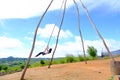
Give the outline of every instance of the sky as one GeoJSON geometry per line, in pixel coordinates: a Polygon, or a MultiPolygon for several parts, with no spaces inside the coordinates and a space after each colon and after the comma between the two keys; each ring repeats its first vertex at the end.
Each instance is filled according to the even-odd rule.
{"type": "MultiPolygon", "coordinates": [[[[35,30],[39,20],[47,7],[51,0],[0,0],[0,58],[3,58],[11,56],[16,57],[23,57],[27,58],[29,55],[32,45],[33,38],[35,30]]],[[[120,1],[118,0],[98,0],[96,3],[96,0],[82,0],[86,7],[87,7],[91,17],[93,20],[99,31],[103,37],[106,43],[110,50],[110,51],[119,50],[120,48],[120,36],[119,38],[120,30],[120,1]]],[[[67,55],[67,54],[71,54],[76,56],[79,55],[83,55],[81,41],[79,34],[78,28],[78,24],[77,17],[78,19],[76,8],[73,2],[73,0],[68,0],[67,2],[65,15],[63,24],[61,30],[60,34],[59,41],[54,57],[63,57],[67,55]]],[[[41,23],[38,30],[36,41],[35,48],[32,55],[32,58],[34,58],[36,54],[37,54],[45,49],[47,45],[50,35],[55,24],[55,28],[49,45],[53,50],[55,46],[57,33],[59,29],[60,23],[62,16],[63,8],[63,6],[61,10],[60,8],[62,4],[63,0],[54,0],[52,4],[41,23]]],[[[75,0],[79,6],[80,14],[80,25],[84,42],[86,54],[88,54],[87,51],[87,47],[90,46],[94,46],[97,50],[97,55],[101,55],[101,51],[106,52],[106,50],[101,40],[92,27],[91,23],[89,21],[84,10],[81,5],[79,0],[75,0]]],[[[43,58],[51,57],[52,53],[44,56],[39,56],[43,58]]]]}

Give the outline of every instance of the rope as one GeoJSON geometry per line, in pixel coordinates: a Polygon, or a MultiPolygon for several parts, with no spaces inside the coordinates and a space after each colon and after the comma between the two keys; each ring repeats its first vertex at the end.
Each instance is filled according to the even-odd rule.
{"type": "Polygon", "coordinates": [[[51,0],[51,1],[45,11],[41,17],[41,19],[39,21],[35,31],[34,36],[32,47],[28,58],[24,69],[20,80],[24,80],[24,77],[27,70],[28,65],[30,61],[34,48],[36,40],[37,32],[39,27],[41,23],[43,18],[44,18],[44,16],[48,10],[51,5],[53,1],[54,0],[51,0]]]}
{"type": "Polygon", "coordinates": [[[113,61],[115,61],[108,47],[107,46],[107,45],[105,41],[98,30],[91,17],[89,13],[87,8],[85,6],[81,0],[80,1],[82,5],[82,6],[86,12],[86,14],[89,20],[92,25],[92,26],[95,30],[98,35],[102,41],[109,54],[109,55],[113,61]]]}
{"type": "Polygon", "coordinates": [[[87,63],[86,56],[84,47],[84,43],[81,30],[80,25],[80,14],[78,6],[75,0],[73,0],[74,3],[76,7],[78,15],[78,27],[79,31],[82,44],[83,51],[85,60],[86,65],[87,63]]]}
{"type": "MultiPolygon", "coordinates": [[[[48,46],[52,37],[56,24],[54,24],[54,26],[52,30],[51,34],[49,38],[47,46],[48,46]]],[[[59,13],[58,15],[58,19],[57,17],[55,22],[57,22],[61,13],[59,13]]],[[[60,6],[60,12],[63,6],[64,0],[62,2],[61,8],[60,6]]]]}
{"type": "Polygon", "coordinates": [[[66,7],[67,0],[65,0],[64,9],[62,18],[60,26],[57,37],[56,42],[56,43],[52,56],[50,63],[48,67],[49,69],[52,64],[53,59],[55,51],[56,51],[57,46],[59,38],[59,36],[61,29],[64,19],[64,18],[66,7]]]}

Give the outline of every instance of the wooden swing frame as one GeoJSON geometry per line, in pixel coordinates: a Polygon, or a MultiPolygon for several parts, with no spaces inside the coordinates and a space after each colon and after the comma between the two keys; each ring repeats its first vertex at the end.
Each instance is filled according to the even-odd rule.
{"type": "MultiPolygon", "coordinates": [[[[32,47],[28,58],[24,69],[22,74],[20,80],[24,80],[24,77],[27,70],[27,68],[29,64],[32,54],[33,53],[36,40],[37,32],[40,25],[45,15],[53,2],[53,0],[51,0],[48,6],[43,14],[40,19],[37,26],[35,31],[34,36],[32,47]]],[[[92,25],[92,26],[102,41],[105,47],[108,52],[110,57],[111,57],[112,61],[115,62],[115,60],[112,55],[108,47],[107,46],[107,45],[105,41],[98,30],[91,17],[87,9],[81,0],[79,0],[81,4],[84,9],[89,20],[92,25]]],[[[48,67],[49,69],[52,64],[53,59],[57,46],[59,39],[59,35],[62,27],[63,21],[64,23],[64,18],[66,7],[67,0],[65,0],[64,6],[64,10],[63,13],[62,18],[59,29],[57,36],[56,43],[52,56],[51,61],[50,59],[50,63],[48,67]]],[[[84,42],[82,37],[82,33],[80,27],[80,14],[78,6],[75,0],[73,0],[74,3],[76,7],[78,16],[78,27],[79,31],[82,44],[84,56],[85,58],[85,63],[87,63],[86,58],[84,46],[84,42]]],[[[50,41],[51,38],[54,31],[55,25],[54,26],[52,32],[49,39],[47,47],[49,45],[50,41]]],[[[64,0],[63,1],[64,3],[64,0]]]]}

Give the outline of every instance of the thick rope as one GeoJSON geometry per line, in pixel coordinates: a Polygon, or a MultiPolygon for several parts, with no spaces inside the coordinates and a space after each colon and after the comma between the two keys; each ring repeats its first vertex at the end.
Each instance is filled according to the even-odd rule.
{"type": "Polygon", "coordinates": [[[43,18],[44,18],[44,16],[48,10],[51,5],[53,1],[54,0],[51,0],[51,1],[45,11],[41,17],[41,19],[39,21],[35,31],[34,36],[32,47],[28,58],[26,63],[25,67],[21,76],[21,79],[19,80],[24,80],[24,77],[27,70],[27,68],[29,64],[32,54],[34,50],[36,39],[38,29],[41,23],[43,18]]]}
{"type": "Polygon", "coordinates": [[[115,61],[108,47],[107,46],[107,45],[105,41],[98,30],[91,17],[89,13],[87,8],[85,6],[81,0],[80,1],[81,3],[83,8],[84,8],[85,11],[88,18],[92,25],[92,26],[95,30],[98,35],[102,41],[105,47],[109,54],[109,55],[113,61],[115,61]]]}
{"type": "Polygon", "coordinates": [[[84,43],[81,30],[80,25],[80,15],[79,8],[75,0],[73,0],[74,3],[76,7],[78,15],[78,27],[80,35],[81,43],[82,43],[82,47],[84,55],[85,62],[87,65],[87,61],[85,52],[84,43]]]}
{"type": "MultiPolygon", "coordinates": [[[[47,46],[49,46],[50,41],[52,37],[56,24],[55,24],[54,24],[51,34],[49,38],[47,46]]],[[[57,18],[56,19],[55,23],[57,22],[59,18],[61,13],[59,13],[57,18]]],[[[60,6],[60,11],[61,11],[63,6],[64,0],[62,2],[61,8],[60,6]]]]}
{"type": "Polygon", "coordinates": [[[61,29],[64,19],[64,18],[66,7],[67,0],[65,0],[64,9],[62,18],[61,22],[58,33],[56,41],[56,44],[53,52],[52,57],[50,61],[50,63],[48,67],[49,69],[52,64],[53,59],[55,51],[56,51],[57,46],[59,38],[59,36],[61,29]]]}

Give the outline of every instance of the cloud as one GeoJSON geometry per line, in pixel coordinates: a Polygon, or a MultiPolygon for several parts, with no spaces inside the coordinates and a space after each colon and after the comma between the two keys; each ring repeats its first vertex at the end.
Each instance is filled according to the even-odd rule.
{"type": "MultiPolygon", "coordinates": [[[[11,56],[18,57],[25,57],[27,58],[31,49],[31,43],[30,45],[26,47],[26,43],[24,43],[19,40],[15,38],[12,38],[3,36],[1,37],[0,38],[0,57],[7,57],[11,56]]],[[[79,36],[70,37],[72,38],[72,41],[68,40],[70,41],[67,41],[61,40],[62,44],[60,43],[58,43],[58,48],[57,46],[56,52],[54,57],[63,57],[67,55],[67,54],[71,54],[75,55],[75,56],[79,54],[83,55],[81,41],[79,36]]],[[[88,46],[93,46],[97,49],[98,53],[98,55],[102,55],[101,54],[102,49],[103,51],[107,51],[106,50],[101,40],[84,40],[85,48],[86,51],[88,46]]],[[[34,51],[32,57],[33,57],[37,54],[42,51],[44,51],[45,47],[46,49],[47,42],[43,41],[45,40],[40,40],[38,41],[37,39],[34,51]]],[[[105,39],[106,43],[108,46],[110,50],[110,51],[119,50],[120,48],[120,41],[119,41],[112,39],[105,39]]],[[[48,46],[51,47],[54,51],[55,44],[56,43],[53,43],[48,46]]],[[[43,56],[39,56],[45,58],[49,57],[49,59],[52,55],[52,52],[51,54],[43,56]]]]}
{"type": "Polygon", "coordinates": [[[112,0],[110,4],[109,2],[109,7],[110,7],[112,11],[119,12],[120,12],[120,1],[116,0],[113,1],[112,0]]]}
{"type": "Polygon", "coordinates": [[[0,50],[0,58],[3,58],[11,56],[16,57],[27,58],[29,54],[29,51],[31,50],[24,48],[15,48],[15,47],[11,49],[4,49],[0,50]]]}
{"type": "Polygon", "coordinates": [[[27,40],[32,41],[34,39],[31,37],[25,36],[24,38],[27,40]]]}
{"type": "MultiPolygon", "coordinates": [[[[80,39],[81,38],[77,36],[75,37],[73,42],[71,41],[67,42],[63,42],[63,44],[58,44],[58,47],[56,51],[55,56],[58,57],[58,56],[61,57],[68,55],[66,54],[71,54],[76,55],[74,56],[81,54],[79,55],[83,55],[82,47],[80,39]]],[[[103,44],[101,40],[84,40],[85,51],[87,51],[87,48],[89,46],[94,46],[97,50],[98,53],[96,54],[101,55],[101,51],[105,51],[106,53],[106,49],[103,44]]],[[[120,48],[120,41],[119,41],[112,39],[105,39],[107,45],[111,52],[112,51],[119,50],[120,48]]],[[[87,52],[85,53],[88,54],[87,52]]]]}
{"type": "Polygon", "coordinates": [[[0,18],[26,18],[38,15],[38,13],[42,13],[45,9],[49,2],[50,1],[38,0],[34,0],[36,1],[32,0],[17,0],[19,1],[14,0],[8,1],[10,0],[3,0],[5,1],[0,0],[0,9],[1,13],[0,14],[0,18]]]}
{"type": "Polygon", "coordinates": [[[25,55],[28,55],[27,52],[28,54],[28,50],[23,46],[24,44],[19,40],[15,38],[5,37],[7,36],[1,36],[0,39],[0,58],[12,56],[17,57],[28,57],[25,55]]]}
{"type": "Polygon", "coordinates": [[[4,36],[0,37],[0,46],[1,44],[0,49],[9,49],[7,48],[11,49],[17,47],[22,47],[22,42],[19,40],[14,38],[10,38],[4,36]]]}
{"type": "MultiPolygon", "coordinates": [[[[39,16],[44,12],[51,0],[0,0],[0,19],[18,18],[29,18],[37,16],[39,16]]],[[[108,8],[114,12],[115,11],[120,11],[119,9],[120,7],[120,1],[116,0],[108,1],[110,0],[100,0],[96,2],[96,0],[82,0],[85,4],[89,10],[93,10],[99,7],[99,6],[103,6],[105,5],[109,6],[106,8],[108,8]]],[[[54,0],[52,5],[51,6],[49,10],[50,11],[58,10],[61,6],[62,2],[62,0],[54,0]]],[[[72,0],[68,0],[67,4],[67,8],[69,8],[73,6],[73,2],[72,0]]],[[[76,1],[79,3],[79,0],[76,1]]]]}
{"type": "MultiPolygon", "coordinates": [[[[109,6],[105,8],[109,8],[108,7],[111,9],[116,9],[120,8],[120,4],[119,6],[120,2],[120,1],[116,0],[111,1],[107,0],[100,0],[96,2],[95,0],[88,0],[90,1],[86,0],[82,0],[82,2],[88,7],[86,8],[92,9],[99,8],[97,7],[104,6],[109,6]]],[[[78,1],[80,0],[76,0],[78,1]]]]}
{"type": "MultiPolygon", "coordinates": [[[[50,2],[52,0],[16,0],[18,1],[14,0],[10,0],[12,1],[6,0],[0,0],[0,13],[1,11],[0,15],[0,19],[16,18],[28,18],[41,15],[45,10],[50,2]]],[[[62,3],[62,0],[55,0],[51,6],[49,10],[50,11],[56,10],[60,8],[62,3]]]]}
{"type": "MultiPolygon", "coordinates": [[[[55,53],[54,57],[64,57],[68,54],[72,54],[76,56],[80,54],[81,55],[83,55],[83,53],[81,41],[79,36],[74,36],[76,37],[71,37],[74,39],[71,41],[62,41],[62,45],[61,43],[58,43],[58,46],[55,53]]],[[[96,53],[100,56],[102,51],[106,51],[105,52],[107,51],[103,44],[101,40],[84,40],[84,44],[86,53],[88,55],[87,51],[87,47],[90,46],[94,46],[97,50],[98,53],[96,53]]],[[[107,45],[111,52],[112,51],[119,50],[120,48],[120,41],[119,41],[112,39],[105,39],[107,45]]],[[[36,53],[33,54],[35,55],[37,55],[35,54],[41,51],[45,51],[43,50],[47,47],[46,46],[45,42],[41,42],[43,44],[44,43],[44,45],[38,45],[38,48],[35,49],[36,53]]],[[[49,57],[49,59],[52,55],[53,54],[48,54],[50,55],[40,56],[41,57],[45,58],[49,57]]],[[[51,45],[50,46],[54,51],[55,43],[51,45]]]]}
{"type": "Polygon", "coordinates": [[[2,27],[2,28],[6,26],[4,26],[5,24],[5,20],[0,19],[0,27],[2,27]]]}
{"type": "MultiPolygon", "coordinates": [[[[48,24],[44,26],[46,27],[44,28],[39,28],[38,33],[39,36],[40,34],[40,37],[47,38],[49,38],[52,32],[54,25],[55,24],[48,24]]],[[[66,31],[62,30],[61,30],[60,34],[60,38],[68,38],[73,37],[73,34],[68,30],[64,30],[66,31]]],[[[54,31],[52,35],[54,37],[56,37],[58,33],[59,29],[58,26],[55,26],[54,31]]]]}

